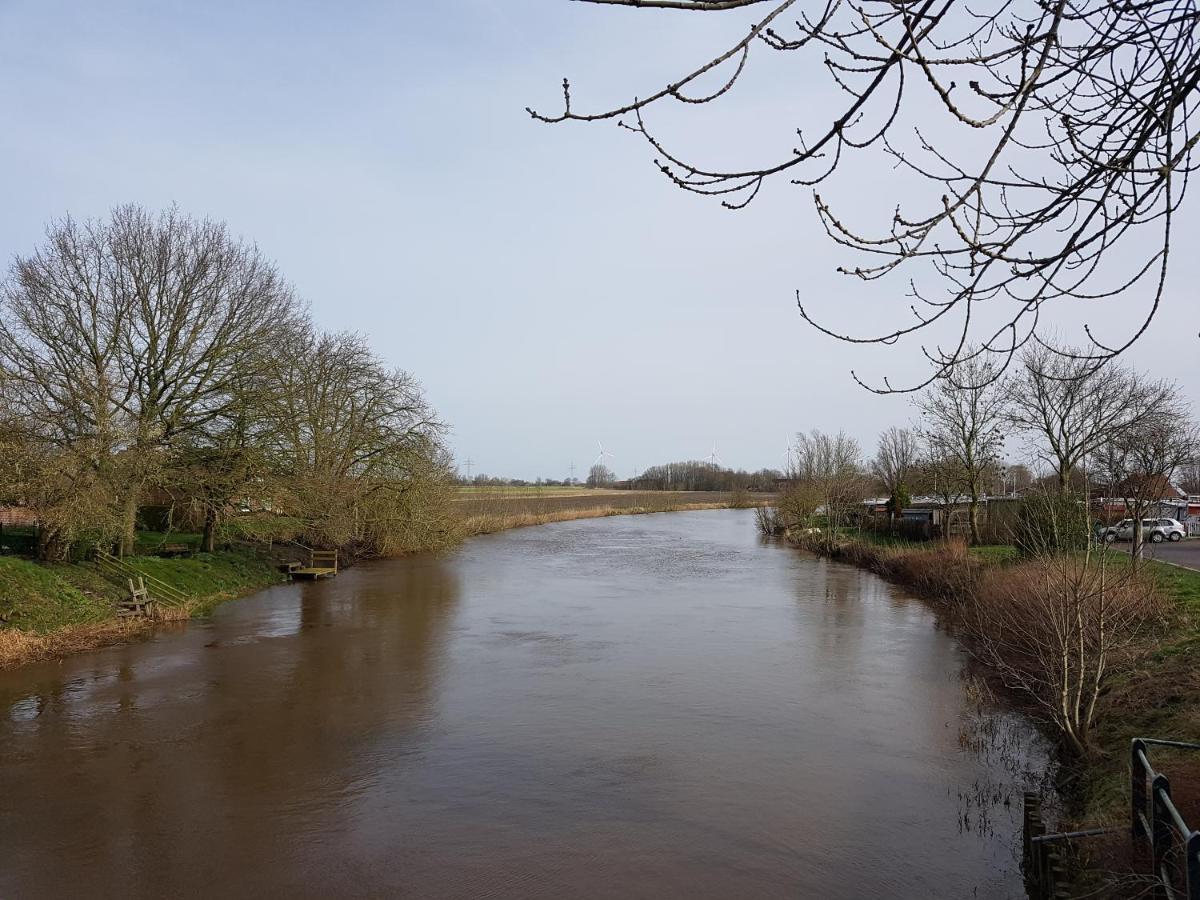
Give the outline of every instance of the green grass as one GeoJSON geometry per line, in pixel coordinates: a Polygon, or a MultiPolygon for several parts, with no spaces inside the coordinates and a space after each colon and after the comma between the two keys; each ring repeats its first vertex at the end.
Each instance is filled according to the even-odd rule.
{"type": "Polygon", "coordinates": [[[100,621],[111,616],[113,611],[110,598],[103,593],[87,593],[86,581],[63,577],[59,567],[43,566],[27,560],[10,557],[0,557],[0,625],[40,633],[44,633],[69,625],[100,621]]]}
{"type": "Polygon", "coordinates": [[[225,539],[237,539],[255,541],[269,541],[292,540],[304,530],[304,524],[302,520],[292,517],[270,513],[252,513],[233,517],[222,525],[218,533],[218,541],[225,539]]]}
{"type": "Polygon", "coordinates": [[[1015,561],[1021,556],[1016,546],[1005,544],[998,544],[994,545],[980,545],[970,547],[970,553],[988,562],[1001,563],[1015,561]]]}
{"type": "Polygon", "coordinates": [[[143,572],[180,590],[191,598],[202,601],[201,607],[205,612],[222,600],[280,581],[282,577],[274,565],[249,553],[240,551],[223,551],[213,554],[197,554],[194,558],[173,559],[150,556],[130,557],[127,562],[143,572]]]}
{"type": "MultiPolygon", "coordinates": [[[[0,628],[17,628],[42,634],[68,626],[105,621],[115,617],[117,600],[125,593],[123,587],[105,578],[92,563],[42,564],[14,557],[0,557],[0,628]]],[[[281,581],[283,577],[271,563],[243,551],[227,551],[181,559],[167,559],[151,556],[131,556],[126,561],[141,571],[179,589],[191,600],[193,614],[204,614],[223,601],[281,581]]]]}
{"type": "Polygon", "coordinates": [[[1164,592],[1178,602],[1182,608],[1194,614],[1200,614],[1200,572],[1181,568],[1158,561],[1147,561],[1147,565],[1164,592]]]}
{"type": "Polygon", "coordinates": [[[203,536],[199,533],[181,532],[137,531],[135,545],[137,552],[148,554],[152,553],[164,544],[185,544],[194,550],[198,549],[203,536]]]}

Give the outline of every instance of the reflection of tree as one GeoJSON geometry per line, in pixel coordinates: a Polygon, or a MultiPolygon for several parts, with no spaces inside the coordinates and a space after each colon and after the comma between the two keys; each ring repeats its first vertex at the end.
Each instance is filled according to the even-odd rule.
{"type": "Polygon", "coordinates": [[[0,719],[0,738],[13,756],[0,773],[0,791],[7,799],[0,813],[0,832],[14,837],[29,867],[0,873],[0,894],[7,896],[35,884],[49,893],[66,893],[85,882],[102,895],[135,886],[142,894],[166,896],[181,884],[214,886],[226,878],[249,885],[257,875],[277,886],[299,877],[301,867],[285,872],[263,870],[264,860],[295,864],[314,821],[332,830],[387,757],[400,757],[420,742],[419,724],[430,719],[443,649],[460,591],[453,567],[433,557],[352,569],[333,580],[304,586],[297,597],[288,588],[254,603],[299,603],[299,630],[285,637],[245,640],[245,621],[219,617],[204,637],[217,636],[210,646],[149,644],[119,650],[134,677],[127,679],[104,665],[82,676],[82,666],[69,668],[41,693],[51,698],[40,717],[23,725],[0,719]],[[45,871],[45,859],[57,856],[56,870],[45,871]]]}

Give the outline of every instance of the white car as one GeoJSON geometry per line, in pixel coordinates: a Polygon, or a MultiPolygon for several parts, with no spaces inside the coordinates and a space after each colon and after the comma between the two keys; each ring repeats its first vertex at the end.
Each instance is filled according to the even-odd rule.
{"type": "MultiPolygon", "coordinates": [[[[1187,533],[1185,527],[1177,520],[1166,518],[1142,519],[1143,540],[1158,544],[1166,540],[1177,542],[1183,539],[1187,533]]],[[[1134,537],[1134,519],[1125,519],[1103,530],[1102,537],[1106,543],[1112,543],[1119,540],[1132,541],[1134,537]]]]}

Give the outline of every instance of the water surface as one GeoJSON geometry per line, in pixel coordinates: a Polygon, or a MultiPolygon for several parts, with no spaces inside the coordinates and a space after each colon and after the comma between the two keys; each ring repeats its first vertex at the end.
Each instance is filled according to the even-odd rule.
{"type": "Polygon", "coordinates": [[[963,653],[924,606],[867,573],[761,542],[746,511],[704,511],[569,522],[476,539],[455,555],[362,565],[326,582],[282,586],[225,606],[207,621],[139,643],[0,675],[0,897],[89,896],[624,898],[1002,898],[1022,896],[1014,852],[1022,762],[1037,770],[1045,757],[1030,729],[1011,716],[990,715],[982,732],[962,681],[963,653]]]}

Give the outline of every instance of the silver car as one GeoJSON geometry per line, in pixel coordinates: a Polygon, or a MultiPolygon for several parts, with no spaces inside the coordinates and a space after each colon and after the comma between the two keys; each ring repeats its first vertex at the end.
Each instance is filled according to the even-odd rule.
{"type": "MultiPolygon", "coordinates": [[[[1183,539],[1187,533],[1185,527],[1177,520],[1166,518],[1142,519],[1143,540],[1158,544],[1166,540],[1177,542],[1183,539]]],[[[1134,519],[1125,519],[1105,529],[1102,533],[1103,540],[1107,543],[1118,541],[1132,541],[1134,537],[1134,519]]]]}

